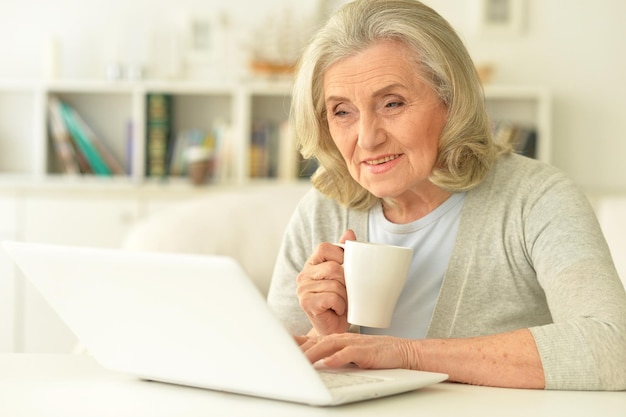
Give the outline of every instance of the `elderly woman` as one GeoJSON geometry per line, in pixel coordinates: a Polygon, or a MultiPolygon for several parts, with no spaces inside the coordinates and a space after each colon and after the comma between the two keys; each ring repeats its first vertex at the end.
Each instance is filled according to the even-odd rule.
{"type": "Polygon", "coordinates": [[[289,224],[278,258],[268,298],[271,307],[294,335],[310,360],[335,368],[351,363],[366,368],[406,368],[447,373],[453,382],[508,387],[591,390],[626,390],[626,296],[594,214],[582,192],[559,171],[540,162],[512,153],[508,147],[493,142],[481,88],[471,59],[456,33],[438,13],[415,0],[358,0],[343,7],[319,31],[301,57],[293,93],[292,116],[302,154],[320,162],[312,181],[315,187],[301,202],[289,224]],[[347,323],[347,300],[342,266],[344,250],[331,243],[358,240],[414,247],[414,254],[409,277],[395,311],[391,327],[386,329],[358,328],[347,323]]]}

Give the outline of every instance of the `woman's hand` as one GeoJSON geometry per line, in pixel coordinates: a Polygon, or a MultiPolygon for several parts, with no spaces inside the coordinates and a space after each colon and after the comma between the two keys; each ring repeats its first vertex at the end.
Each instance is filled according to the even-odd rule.
{"type": "MultiPolygon", "coordinates": [[[[297,294],[301,307],[311,322],[315,334],[322,335],[346,332],[350,326],[347,320],[347,311],[348,307],[343,268],[342,266],[344,254],[343,249],[331,243],[321,243],[307,261],[297,278],[297,294]]],[[[350,240],[357,240],[353,231],[348,230],[341,236],[340,243],[350,240]]]]}
{"type": "Polygon", "coordinates": [[[312,364],[320,361],[328,367],[341,367],[352,363],[362,368],[401,368],[444,373],[449,374],[449,381],[488,386],[534,389],[545,389],[546,383],[542,363],[532,333],[527,328],[508,332],[475,337],[448,339],[405,339],[388,336],[378,336],[350,333],[334,334],[322,336],[298,336],[294,338],[312,364]]]}
{"type": "Polygon", "coordinates": [[[410,340],[387,336],[375,336],[352,333],[344,333],[325,336],[308,336],[296,337],[297,342],[312,364],[322,359],[325,366],[332,367],[340,367],[350,364],[354,364],[361,368],[372,369],[389,369],[393,368],[420,369],[417,355],[410,340]]]}

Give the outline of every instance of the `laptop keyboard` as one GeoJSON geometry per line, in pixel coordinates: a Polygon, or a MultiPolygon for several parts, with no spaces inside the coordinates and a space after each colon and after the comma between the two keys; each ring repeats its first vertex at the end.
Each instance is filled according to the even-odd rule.
{"type": "Polygon", "coordinates": [[[383,381],[383,379],[375,377],[361,375],[350,373],[344,373],[325,371],[318,371],[319,374],[325,384],[329,388],[336,388],[349,386],[363,384],[378,382],[383,381]]]}

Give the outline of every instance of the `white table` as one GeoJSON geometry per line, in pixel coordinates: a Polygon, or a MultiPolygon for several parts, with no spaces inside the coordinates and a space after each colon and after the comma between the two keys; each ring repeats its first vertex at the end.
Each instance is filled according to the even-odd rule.
{"type": "Polygon", "coordinates": [[[269,416],[273,417],[324,416],[393,417],[400,416],[499,416],[586,416],[626,416],[626,392],[581,392],[502,389],[443,383],[401,395],[331,408],[321,408],[146,381],[104,370],[91,357],[84,355],[54,355],[0,354],[0,417],[64,416],[68,417],[118,416],[122,417],[197,416],[269,416]]]}

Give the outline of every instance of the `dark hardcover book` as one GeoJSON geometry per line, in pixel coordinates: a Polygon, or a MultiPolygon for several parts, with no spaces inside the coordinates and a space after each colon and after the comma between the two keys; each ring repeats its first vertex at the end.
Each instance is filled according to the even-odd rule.
{"type": "Polygon", "coordinates": [[[167,175],[168,169],[168,150],[170,145],[172,132],[172,98],[170,94],[154,93],[147,94],[146,113],[146,175],[150,177],[163,177],[167,175]]]}

